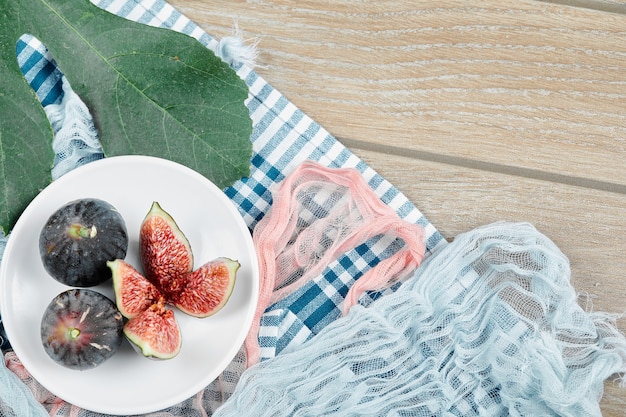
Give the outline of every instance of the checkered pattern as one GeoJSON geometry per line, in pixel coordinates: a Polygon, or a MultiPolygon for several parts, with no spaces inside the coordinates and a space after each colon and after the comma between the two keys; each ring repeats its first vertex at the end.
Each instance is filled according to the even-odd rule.
{"type": "MultiPolygon", "coordinates": [[[[277,302],[267,310],[261,320],[259,343],[261,360],[269,359],[284,351],[293,349],[308,340],[330,323],[342,315],[341,306],[351,285],[368,270],[400,249],[402,242],[391,237],[376,237],[358,246],[331,263],[321,274],[294,293],[277,302]]],[[[366,293],[359,302],[366,305],[387,292],[394,291],[398,284],[386,290],[379,292],[366,293]]]]}
{"type": "Polygon", "coordinates": [[[26,78],[37,95],[43,106],[59,103],[62,95],[62,88],[61,73],[50,59],[51,58],[40,41],[33,37],[26,35],[19,39],[16,47],[17,59],[19,65],[22,69],[26,78]]]}
{"type": "MultiPolygon", "coordinates": [[[[351,167],[357,169],[380,198],[407,221],[422,225],[425,229],[427,251],[431,252],[446,242],[441,235],[409,200],[394,187],[288,100],[249,67],[240,64],[233,67],[249,87],[249,96],[246,102],[253,124],[252,140],[254,153],[251,161],[252,169],[249,177],[244,178],[224,190],[237,207],[251,230],[272,205],[271,189],[304,160],[313,160],[329,167],[351,167]]],[[[336,260],[318,277],[293,294],[271,306],[262,319],[259,339],[262,350],[261,358],[270,358],[284,350],[299,345],[340,315],[339,306],[353,282],[369,269],[398,249],[399,244],[396,240],[372,239],[336,260]]],[[[141,23],[168,28],[188,34],[215,52],[219,43],[163,0],[93,0],[94,4],[110,12],[141,23]]],[[[57,103],[62,99],[61,75],[43,46],[37,39],[25,35],[19,42],[17,48],[18,61],[27,79],[44,105],[57,103]]],[[[367,302],[381,294],[371,294],[362,302],[367,302]]]]}

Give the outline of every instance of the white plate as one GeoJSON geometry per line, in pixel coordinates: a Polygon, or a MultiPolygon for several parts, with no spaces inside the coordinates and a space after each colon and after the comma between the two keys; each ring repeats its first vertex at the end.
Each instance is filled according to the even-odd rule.
{"type": "MultiPolygon", "coordinates": [[[[16,354],[33,377],[55,395],[79,407],[98,412],[119,415],[141,414],[159,410],[178,403],[200,392],[225,369],[242,345],[253,317],[258,295],[258,265],[250,233],[235,205],[211,182],[193,170],[167,160],[140,156],[108,157],[76,169],[55,181],[40,193],[25,210],[13,229],[3,256],[0,271],[0,312],[7,334],[16,354]],[[140,355],[125,341],[115,355],[98,367],[83,371],[70,370],[53,362],[44,351],[40,339],[40,323],[44,310],[54,296],[69,288],[51,278],[44,269],[38,251],[39,233],[49,216],[59,207],[72,200],[89,197],[100,198],[114,205],[124,217],[129,235],[129,247],[126,260],[138,267],[138,233],[141,222],[154,201],[158,201],[164,210],[170,213],[189,240],[194,254],[196,267],[209,260],[221,256],[237,259],[241,265],[231,297],[223,309],[213,316],[201,320],[176,311],[183,339],[182,349],[177,357],[164,361],[153,361],[140,355]]],[[[113,299],[111,280],[94,288],[113,299]]]]}

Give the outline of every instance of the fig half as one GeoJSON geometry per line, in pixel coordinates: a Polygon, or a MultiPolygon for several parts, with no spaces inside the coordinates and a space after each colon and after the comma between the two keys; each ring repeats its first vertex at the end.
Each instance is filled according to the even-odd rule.
{"type": "Polygon", "coordinates": [[[123,333],[124,321],[122,315],[110,299],[98,292],[87,289],[72,289],[61,293],[54,298],[47,307],[43,315],[41,323],[41,340],[45,351],[54,361],[70,369],[81,370],[91,369],[98,366],[111,357],[118,349],[124,337],[123,333]]]}
{"type": "Polygon", "coordinates": [[[154,202],[142,223],[140,229],[140,257],[146,278],[158,287],[168,300],[175,297],[184,286],[185,275],[192,271],[194,262],[191,247],[188,240],[169,213],[163,210],[158,202],[154,202]]]}
{"type": "Polygon", "coordinates": [[[131,319],[162,299],[163,295],[155,285],[147,279],[129,263],[120,259],[106,263],[112,271],[112,279],[116,303],[117,307],[124,317],[131,319]]]}
{"type": "Polygon", "coordinates": [[[179,353],[182,343],[182,339],[180,329],[174,315],[174,311],[166,308],[163,298],[156,303],[152,305],[127,322],[123,330],[126,337],[131,343],[135,349],[146,357],[156,359],[170,359],[174,357],[179,353]]]}
{"type": "Polygon", "coordinates": [[[202,266],[186,276],[185,287],[174,301],[175,306],[180,310],[190,315],[201,318],[210,316],[218,312],[227,302],[232,292],[236,278],[236,274],[240,266],[239,262],[225,257],[221,257],[206,263],[202,266]]]}

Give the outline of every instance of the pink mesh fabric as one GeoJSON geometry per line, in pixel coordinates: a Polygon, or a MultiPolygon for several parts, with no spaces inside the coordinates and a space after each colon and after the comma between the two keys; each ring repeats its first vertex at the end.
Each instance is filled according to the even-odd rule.
{"type": "Polygon", "coordinates": [[[248,367],[259,361],[258,333],[260,318],[268,306],[292,293],[319,274],[332,261],[349,250],[375,236],[390,235],[404,240],[403,248],[371,269],[358,279],[348,292],[343,307],[344,314],[357,302],[360,295],[366,291],[383,289],[414,270],[423,259],[425,248],[422,227],[403,220],[388,206],[382,202],[357,170],[349,168],[335,169],[325,167],[314,162],[307,161],[298,166],[279,186],[273,194],[272,207],[255,228],[253,238],[259,259],[260,281],[260,295],[253,323],[245,342],[248,367]]]}
{"type": "MultiPolygon", "coordinates": [[[[245,368],[245,354],[242,348],[223,373],[203,390],[190,398],[166,409],[142,415],[142,417],[181,417],[185,416],[210,417],[232,394],[239,379],[245,368]]],[[[43,412],[52,417],[104,417],[106,415],[75,406],[54,395],[30,375],[13,351],[9,351],[4,354],[4,359],[7,369],[16,375],[30,392],[34,400],[43,407],[43,412]]],[[[110,401],[116,401],[113,397],[110,401]]],[[[28,414],[30,417],[36,414],[28,414]]],[[[27,400],[21,399],[22,403],[27,400]]]]}

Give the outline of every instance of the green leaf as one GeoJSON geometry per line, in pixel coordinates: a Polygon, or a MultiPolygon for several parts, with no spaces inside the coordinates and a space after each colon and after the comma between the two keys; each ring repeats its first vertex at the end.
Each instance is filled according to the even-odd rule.
{"type": "Polygon", "coordinates": [[[181,163],[201,173],[222,188],[249,174],[252,146],[250,140],[252,124],[244,101],[249,93],[246,85],[230,67],[194,38],[171,30],[151,27],[127,20],[104,11],[85,0],[0,0],[0,182],[0,227],[9,231],[25,207],[51,180],[50,171],[53,160],[51,128],[40,103],[22,75],[15,57],[17,39],[25,33],[32,34],[46,45],[72,87],[89,108],[99,133],[100,141],[107,156],[134,154],[158,156],[181,163]]]}

